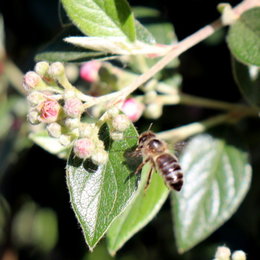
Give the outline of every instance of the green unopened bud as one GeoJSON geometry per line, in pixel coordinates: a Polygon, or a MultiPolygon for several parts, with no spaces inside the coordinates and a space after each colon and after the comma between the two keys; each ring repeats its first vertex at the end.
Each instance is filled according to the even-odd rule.
{"type": "Polygon", "coordinates": [[[107,162],[108,158],[108,154],[105,150],[101,149],[99,149],[95,151],[91,156],[91,158],[94,164],[101,165],[105,164],[107,162]]]}
{"type": "Polygon", "coordinates": [[[49,63],[44,61],[43,61],[36,63],[35,68],[35,72],[41,76],[44,76],[48,71],[49,67],[49,63]]]}
{"type": "Polygon", "coordinates": [[[222,3],[217,6],[217,7],[220,13],[222,14],[221,19],[223,25],[230,25],[234,23],[239,17],[233,10],[231,5],[227,3],[222,3]]]}
{"type": "Polygon", "coordinates": [[[70,145],[71,141],[71,137],[67,135],[62,135],[59,137],[59,141],[61,145],[65,146],[65,147],[70,145]]]}
{"type": "Polygon", "coordinates": [[[230,258],[231,252],[229,248],[224,246],[220,246],[222,247],[218,247],[215,255],[216,260],[230,260],[230,258]]]}
{"type": "Polygon", "coordinates": [[[27,96],[27,100],[29,104],[29,105],[34,106],[36,106],[41,103],[45,100],[46,100],[46,98],[44,94],[38,91],[33,91],[27,96]]]}
{"type": "Polygon", "coordinates": [[[27,118],[30,123],[30,124],[35,125],[39,124],[40,122],[39,118],[39,114],[38,111],[34,110],[31,110],[28,114],[27,118]]]}
{"type": "Polygon", "coordinates": [[[80,119],[78,118],[67,118],[64,122],[65,126],[71,130],[72,130],[79,127],[80,125],[80,119]]]}
{"type": "Polygon", "coordinates": [[[232,255],[232,260],[246,260],[246,256],[245,252],[241,251],[243,250],[237,250],[239,251],[235,251],[232,255]]]}
{"type": "Polygon", "coordinates": [[[61,136],[61,125],[55,122],[50,124],[46,127],[46,128],[48,132],[48,133],[51,137],[58,138],[61,136]]]}
{"type": "Polygon", "coordinates": [[[93,135],[97,135],[98,131],[98,129],[94,123],[82,123],[79,128],[79,135],[82,137],[92,137],[93,135]]]}
{"type": "Polygon", "coordinates": [[[126,115],[122,114],[118,115],[112,119],[112,126],[115,131],[124,132],[130,125],[130,121],[126,115]]]}
{"type": "Polygon", "coordinates": [[[63,94],[64,101],[65,100],[70,98],[74,98],[75,96],[75,91],[71,90],[68,90],[66,89],[63,94]]]}
{"type": "Polygon", "coordinates": [[[163,111],[162,110],[162,105],[154,103],[155,104],[150,104],[146,106],[144,113],[144,116],[147,118],[153,119],[157,119],[161,116],[163,111]]]}
{"type": "Polygon", "coordinates": [[[74,82],[78,79],[79,75],[79,70],[78,66],[77,66],[74,64],[66,64],[65,68],[65,72],[67,77],[70,82],[74,82]]]}
{"type": "Polygon", "coordinates": [[[65,73],[65,69],[63,64],[60,62],[54,62],[56,63],[52,63],[49,68],[48,72],[51,76],[55,78],[60,76],[64,74],[65,73]]]}
{"type": "Polygon", "coordinates": [[[114,117],[118,115],[119,113],[119,109],[116,107],[112,107],[114,108],[110,108],[107,112],[109,116],[114,117]]]}
{"type": "Polygon", "coordinates": [[[144,96],[144,102],[146,103],[150,103],[154,102],[157,96],[157,92],[155,91],[151,91],[147,92],[144,96]]]}

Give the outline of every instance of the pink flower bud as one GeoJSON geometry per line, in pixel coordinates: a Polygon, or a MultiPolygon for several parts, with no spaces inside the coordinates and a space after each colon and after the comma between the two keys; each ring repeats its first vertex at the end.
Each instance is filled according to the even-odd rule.
{"type": "Polygon", "coordinates": [[[101,66],[101,62],[100,62],[96,60],[92,60],[94,61],[90,61],[83,64],[80,69],[80,77],[86,81],[90,82],[94,82],[97,81],[98,77],[98,72],[101,66]]]}
{"type": "Polygon", "coordinates": [[[28,92],[34,89],[41,83],[42,83],[42,79],[41,78],[38,74],[33,71],[31,71],[27,72],[24,76],[23,81],[23,86],[25,90],[26,91],[28,92]]]}
{"type": "Polygon", "coordinates": [[[75,97],[73,97],[65,100],[64,109],[64,111],[68,116],[73,118],[80,117],[84,110],[83,104],[82,104],[81,100],[75,97]]]}
{"type": "Polygon", "coordinates": [[[85,159],[90,157],[94,150],[94,145],[91,139],[86,138],[82,138],[75,141],[74,145],[73,150],[76,156],[82,159],[85,159]]]}
{"type": "Polygon", "coordinates": [[[40,116],[40,120],[44,123],[51,123],[57,121],[59,114],[61,108],[58,102],[55,100],[47,99],[49,100],[44,101],[41,105],[40,116]]]}
{"type": "Polygon", "coordinates": [[[136,122],[141,116],[144,110],[144,105],[140,103],[135,99],[134,98],[130,98],[126,100],[122,106],[122,110],[127,117],[133,122],[136,122]]]}

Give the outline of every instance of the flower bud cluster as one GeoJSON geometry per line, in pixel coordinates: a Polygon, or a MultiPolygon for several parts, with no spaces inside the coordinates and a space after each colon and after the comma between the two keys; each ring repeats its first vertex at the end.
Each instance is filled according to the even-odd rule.
{"type": "Polygon", "coordinates": [[[231,256],[231,251],[228,247],[224,246],[221,246],[217,248],[217,251],[216,251],[214,260],[246,260],[246,254],[241,250],[234,251],[231,256]]]}
{"type": "Polygon", "coordinates": [[[110,135],[113,140],[122,140],[124,136],[123,133],[130,125],[131,122],[127,116],[127,115],[120,113],[119,109],[115,107],[113,108],[112,108],[107,112],[110,118],[109,122],[110,128],[110,135]]]}
{"type": "Polygon", "coordinates": [[[97,126],[93,123],[81,123],[79,129],[79,137],[80,138],[75,141],[73,146],[73,150],[76,156],[82,159],[86,159],[91,158],[91,159],[94,164],[101,165],[106,163],[108,159],[108,155],[107,151],[105,151],[104,143],[98,138],[98,132],[99,130],[97,126]]]}
{"type": "Polygon", "coordinates": [[[56,62],[50,65],[46,62],[38,62],[35,67],[35,71],[28,72],[24,77],[23,85],[25,90],[27,93],[27,99],[29,107],[28,120],[32,125],[41,124],[47,129],[48,135],[59,140],[60,144],[66,147],[73,146],[74,153],[80,158],[83,159],[91,158],[93,162],[99,165],[104,163],[108,160],[108,155],[104,148],[104,144],[98,137],[98,129],[95,124],[81,122],[81,118],[84,111],[84,105],[81,99],[76,95],[80,92],[69,84],[67,77],[66,79],[65,70],[63,64],[59,62],[56,62]]]}

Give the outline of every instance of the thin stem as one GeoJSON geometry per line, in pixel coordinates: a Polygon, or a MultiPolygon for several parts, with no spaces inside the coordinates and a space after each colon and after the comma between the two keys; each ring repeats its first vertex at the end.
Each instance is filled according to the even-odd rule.
{"type": "Polygon", "coordinates": [[[204,132],[208,129],[217,125],[225,123],[229,121],[231,117],[230,114],[220,114],[222,115],[215,116],[206,120],[199,122],[192,123],[187,125],[183,126],[173,129],[161,132],[157,134],[159,138],[170,141],[175,142],[183,140],[193,135],[204,132]]]}
{"type": "Polygon", "coordinates": [[[17,91],[23,95],[27,94],[26,93],[26,92],[22,86],[23,76],[23,74],[18,68],[11,60],[7,59],[5,62],[5,75],[6,75],[8,80],[17,91]]]}
{"type": "MultiPolygon", "coordinates": [[[[181,41],[177,44],[173,46],[171,50],[160,60],[146,72],[137,78],[129,85],[120,91],[118,91],[118,99],[124,99],[130,94],[152,77],[162,69],[170,62],[184,52],[197,44],[202,41],[224,26],[221,21],[221,19],[217,19],[217,20],[199,30],[193,34],[181,41]]],[[[260,5],[258,0],[244,0],[244,1],[232,9],[237,15],[239,15],[246,10],[255,6],[260,5]]],[[[119,102],[115,99],[115,103],[119,102]]],[[[111,104],[113,106],[113,100],[111,104]]]]}
{"type": "MultiPolygon", "coordinates": [[[[258,117],[259,115],[259,110],[256,108],[240,104],[235,104],[227,102],[215,100],[204,98],[194,96],[180,93],[182,94],[168,95],[159,95],[152,101],[154,102],[163,105],[173,105],[182,104],[194,106],[204,107],[213,109],[217,109],[231,111],[240,111],[247,114],[249,116],[254,116],[258,117]]],[[[144,101],[145,96],[136,96],[136,98],[140,101],[144,101]]]]}
{"type": "Polygon", "coordinates": [[[222,101],[215,100],[204,98],[194,96],[185,94],[181,94],[180,97],[180,103],[183,104],[197,106],[205,107],[209,108],[225,110],[236,111],[242,111],[250,115],[254,116],[258,116],[258,110],[252,107],[246,106],[247,105],[235,104],[231,103],[222,101]]]}

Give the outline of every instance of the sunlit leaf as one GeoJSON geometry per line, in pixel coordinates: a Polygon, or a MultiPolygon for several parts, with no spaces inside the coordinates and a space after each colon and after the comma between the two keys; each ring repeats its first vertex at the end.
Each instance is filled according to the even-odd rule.
{"type": "Polygon", "coordinates": [[[108,0],[104,1],[96,0],[62,0],[63,5],[68,15],[72,21],[84,34],[89,36],[104,37],[124,37],[131,41],[134,41],[136,36],[135,33],[134,17],[128,4],[126,0],[108,0]]]}
{"type": "Polygon", "coordinates": [[[183,188],[180,193],[173,193],[172,198],[174,225],[175,234],[178,250],[182,253],[193,247],[206,238],[232,216],[243,200],[249,188],[251,177],[251,168],[248,159],[248,155],[245,149],[241,144],[242,140],[233,132],[227,132],[221,127],[218,132],[222,134],[217,137],[209,134],[205,134],[194,137],[187,146],[180,161],[185,175],[183,188]]]}
{"type": "Polygon", "coordinates": [[[169,49],[172,47],[168,46],[152,45],[139,41],[132,43],[126,40],[122,37],[82,37],[77,36],[73,37],[69,37],[65,38],[65,41],[80,47],[102,52],[107,53],[117,54],[121,55],[148,54],[156,53],[158,55],[162,55],[169,51],[169,49]]]}
{"type": "MultiPolygon", "coordinates": [[[[82,228],[86,242],[91,250],[92,250],[105,233],[115,218],[121,214],[133,197],[137,188],[138,176],[132,176],[137,166],[135,162],[129,163],[125,152],[133,149],[136,144],[136,138],[125,138],[119,141],[114,141],[110,139],[108,125],[103,125],[100,131],[100,138],[104,141],[106,148],[109,152],[109,161],[104,165],[98,166],[93,164],[91,160],[82,161],[77,158],[72,153],[67,163],[67,183],[70,195],[72,207],[82,228]]],[[[132,125],[124,133],[125,136],[133,137],[138,136],[135,129],[132,125]]]]}
{"type": "Polygon", "coordinates": [[[239,18],[230,28],[228,35],[227,42],[228,40],[228,45],[233,55],[240,61],[247,64],[255,65],[260,66],[260,18],[259,20],[260,14],[260,7],[256,7],[248,10],[242,14],[239,18]]]}
{"type": "Polygon", "coordinates": [[[139,188],[139,192],[130,205],[126,209],[113,223],[109,230],[107,235],[108,241],[108,248],[109,252],[113,255],[136,233],[141,229],[154,218],[167,198],[170,191],[166,187],[161,176],[156,173],[153,174],[151,182],[147,190],[143,190],[147,180],[147,174],[151,166],[152,165],[147,165],[142,172],[142,179],[139,188]]]}
{"type": "Polygon", "coordinates": [[[68,26],[57,36],[54,39],[38,52],[34,59],[37,61],[43,61],[41,60],[52,62],[58,61],[63,62],[83,62],[94,59],[104,59],[110,57],[111,55],[100,51],[96,51],[76,46],[66,42],[62,39],[72,35],[79,36],[84,36],[75,26],[68,26]]]}
{"type": "Polygon", "coordinates": [[[62,145],[61,144],[57,138],[50,137],[45,129],[44,131],[35,132],[34,134],[34,132],[29,135],[29,138],[35,143],[45,150],[52,154],[57,155],[59,158],[66,159],[68,158],[70,150],[70,149],[71,148],[65,147],[62,145]]]}

